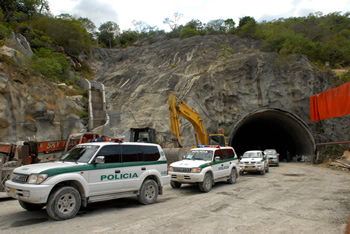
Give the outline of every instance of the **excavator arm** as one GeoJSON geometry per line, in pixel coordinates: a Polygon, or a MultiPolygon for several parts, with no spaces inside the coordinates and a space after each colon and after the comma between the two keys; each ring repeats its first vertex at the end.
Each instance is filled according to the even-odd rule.
{"type": "Polygon", "coordinates": [[[182,101],[178,100],[172,92],[169,95],[169,103],[170,117],[173,137],[172,140],[175,148],[182,147],[180,133],[180,121],[179,117],[182,116],[190,122],[194,128],[196,132],[195,137],[197,146],[198,144],[198,137],[202,145],[208,145],[209,143],[207,134],[202,119],[197,112],[182,101]]]}

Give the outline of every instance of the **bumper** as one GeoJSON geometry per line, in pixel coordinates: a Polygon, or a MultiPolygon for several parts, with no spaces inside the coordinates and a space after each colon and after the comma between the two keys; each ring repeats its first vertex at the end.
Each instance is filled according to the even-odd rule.
{"type": "Polygon", "coordinates": [[[240,170],[241,172],[246,171],[262,171],[264,170],[264,166],[262,165],[256,165],[252,166],[248,165],[249,166],[245,165],[244,166],[240,166],[240,170]]]}
{"type": "Polygon", "coordinates": [[[202,182],[204,178],[204,173],[181,173],[171,172],[169,173],[171,177],[171,181],[175,181],[181,183],[195,183],[202,182]]]}
{"type": "Polygon", "coordinates": [[[268,160],[270,165],[271,164],[278,164],[279,162],[279,160],[278,159],[270,158],[268,160]]]}
{"type": "Polygon", "coordinates": [[[31,203],[42,204],[46,203],[52,187],[51,185],[47,185],[23,184],[15,183],[11,181],[6,181],[5,188],[7,195],[18,200],[21,200],[25,202],[31,203]]]}
{"type": "Polygon", "coordinates": [[[161,178],[161,182],[162,186],[169,184],[170,184],[171,176],[169,175],[167,176],[162,176],[161,178]]]}

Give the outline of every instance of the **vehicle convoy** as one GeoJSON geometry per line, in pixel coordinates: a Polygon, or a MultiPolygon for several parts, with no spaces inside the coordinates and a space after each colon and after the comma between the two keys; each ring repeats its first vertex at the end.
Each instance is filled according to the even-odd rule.
{"type": "Polygon", "coordinates": [[[57,152],[66,152],[73,147],[78,144],[87,142],[91,140],[99,137],[99,135],[95,133],[74,133],[70,134],[67,140],[63,140],[45,141],[40,142],[32,141],[19,141],[15,144],[4,143],[0,143],[0,192],[3,192],[5,187],[4,186],[5,182],[10,176],[13,170],[17,167],[22,165],[33,164],[40,162],[39,156],[42,154],[49,154],[57,152]]]}
{"type": "Polygon", "coordinates": [[[279,155],[275,149],[266,149],[265,148],[264,153],[267,157],[269,165],[276,165],[278,168],[279,164],[279,155]]]}
{"type": "Polygon", "coordinates": [[[221,147],[217,145],[215,146],[198,146],[198,148],[193,148],[185,155],[183,160],[170,164],[169,169],[169,173],[171,177],[171,183],[172,188],[180,188],[182,184],[198,184],[201,191],[204,192],[209,192],[215,183],[221,181],[226,181],[231,184],[235,183],[238,176],[239,169],[238,158],[233,148],[231,147],[221,147]]]}
{"type": "Polygon", "coordinates": [[[47,163],[41,163],[19,167],[14,170],[10,180],[7,180],[5,185],[7,194],[11,197],[18,199],[20,204],[23,208],[31,211],[41,209],[45,206],[48,214],[53,220],[62,220],[73,218],[77,213],[81,207],[85,207],[90,203],[125,197],[136,196],[141,204],[149,204],[154,203],[157,199],[158,195],[162,194],[164,185],[169,184],[170,180],[167,169],[167,161],[164,153],[161,147],[156,144],[145,143],[123,142],[119,139],[106,139],[105,142],[95,142],[85,143],[77,145],[65,154],[58,161],[47,163]]]}
{"type": "Polygon", "coordinates": [[[260,172],[261,175],[263,175],[268,172],[269,172],[269,164],[267,158],[267,156],[260,150],[253,150],[251,151],[246,151],[241,158],[239,163],[240,169],[239,173],[242,175],[246,172],[260,172]]]}

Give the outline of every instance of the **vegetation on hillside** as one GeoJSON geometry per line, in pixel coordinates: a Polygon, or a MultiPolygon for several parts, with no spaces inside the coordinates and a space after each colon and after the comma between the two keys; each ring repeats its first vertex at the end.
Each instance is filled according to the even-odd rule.
{"type": "MultiPolygon", "coordinates": [[[[77,81],[77,77],[72,76],[70,72],[73,69],[77,75],[89,78],[93,75],[88,65],[78,62],[81,54],[89,54],[92,46],[107,48],[124,48],[132,45],[140,39],[146,39],[150,44],[159,37],[166,38],[179,38],[183,39],[194,36],[217,35],[221,34],[232,35],[260,40],[263,42],[263,50],[267,52],[275,52],[284,57],[294,54],[304,54],[315,64],[322,67],[327,65],[332,68],[346,68],[350,66],[350,12],[344,13],[336,12],[324,15],[320,12],[303,17],[283,18],[267,22],[257,22],[253,17],[247,16],[240,18],[238,24],[231,19],[217,19],[204,23],[199,20],[194,19],[184,25],[178,24],[183,14],[175,13],[173,19],[165,18],[163,23],[169,25],[171,32],[165,32],[142,21],[133,21],[134,29],[129,29],[122,32],[118,24],[110,21],[103,23],[97,28],[92,21],[87,18],[79,18],[66,14],[54,16],[50,13],[47,0],[1,0],[0,5],[0,46],[5,44],[5,38],[9,37],[12,32],[23,34],[30,43],[35,54],[32,60],[32,68],[52,80],[59,82],[73,83],[77,81]],[[72,66],[72,64],[79,64],[79,66],[72,66]]],[[[340,83],[350,81],[349,73],[340,75],[340,83]]]]}

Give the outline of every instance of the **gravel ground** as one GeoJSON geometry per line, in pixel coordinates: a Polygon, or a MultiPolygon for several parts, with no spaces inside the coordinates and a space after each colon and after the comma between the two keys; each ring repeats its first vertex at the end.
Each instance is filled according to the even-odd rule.
{"type": "Polygon", "coordinates": [[[239,177],[236,184],[217,183],[209,193],[201,193],[197,186],[185,185],[178,189],[173,189],[169,186],[165,187],[164,195],[159,196],[156,204],[148,205],[140,205],[135,198],[121,199],[91,204],[86,209],[82,209],[74,219],[59,222],[51,220],[46,213],[44,209],[40,211],[30,212],[21,208],[17,201],[0,196],[0,233],[250,233],[321,233],[343,234],[350,211],[350,173],[306,164],[288,163],[281,163],[279,167],[270,167],[270,172],[265,175],[249,174],[239,177]]]}

